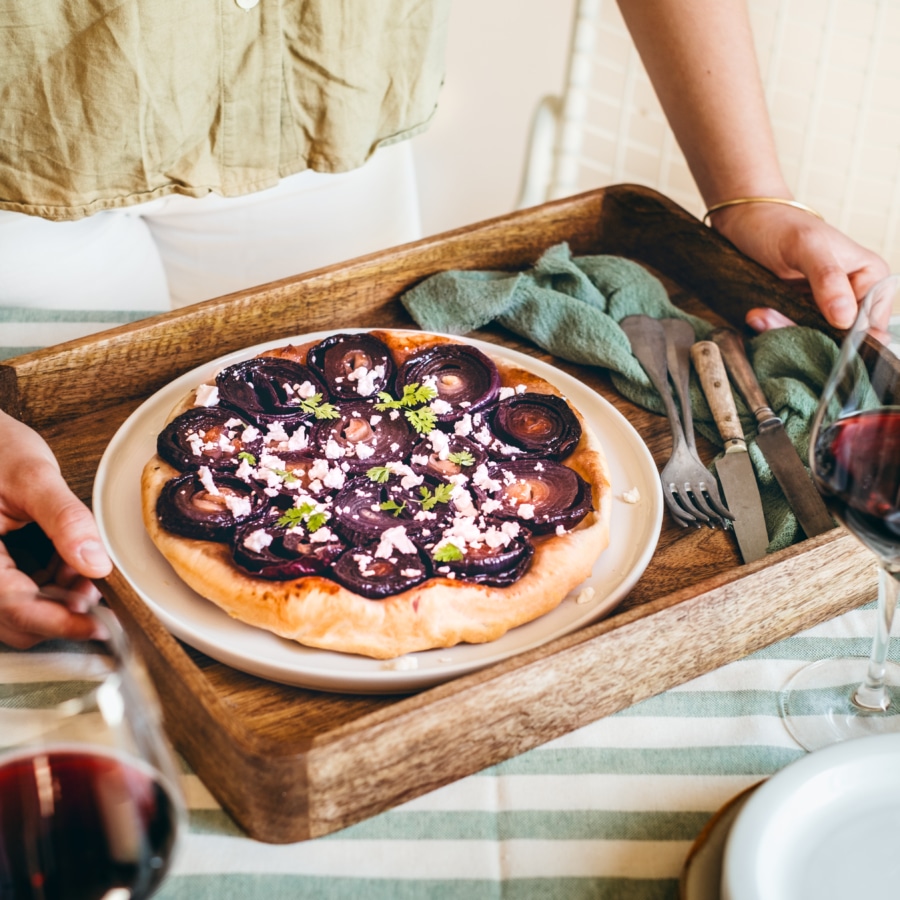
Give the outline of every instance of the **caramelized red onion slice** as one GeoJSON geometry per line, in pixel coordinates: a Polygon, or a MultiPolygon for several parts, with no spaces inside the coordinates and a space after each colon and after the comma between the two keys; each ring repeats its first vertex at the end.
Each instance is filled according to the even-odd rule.
{"type": "Polygon", "coordinates": [[[263,445],[263,437],[255,427],[249,432],[252,436],[252,440],[245,440],[243,436],[250,423],[237,415],[233,410],[219,407],[194,407],[172,420],[159,435],[157,441],[157,451],[160,457],[181,471],[198,468],[205,465],[214,470],[233,470],[240,464],[239,453],[249,453],[256,458],[263,445]]]}
{"type": "Polygon", "coordinates": [[[280,511],[273,511],[260,520],[246,523],[235,529],[232,544],[232,555],[237,566],[252,575],[270,580],[289,580],[310,575],[327,574],[332,563],[346,548],[346,544],[326,526],[324,533],[320,527],[311,534],[302,523],[297,525],[279,524],[283,517],[280,511]],[[315,539],[317,533],[321,538],[327,536],[328,540],[315,539]]]}
{"type": "Polygon", "coordinates": [[[339,418],[318,421],[310,429],[309,448],[317,455],[330,458],[346,464],[352,472],[365,471],[372,467],[407,458],[413,444],[414,434],[404,416],[391,417],[390,411],[377,411],[372,404],[364,401],[341,403],[339,418]]]}
{"type": "Polygon", "coordinates": [[[235,409],[257,423],[269,423],[277,421],[284,423],[294,423],[309,419],[311,415],[300,407],[306,393],[317,393],[322,395],[322,402],[327,402],[329,397],[326,387],[313,370],[292,360],[275,357],[256,357],[228,367],[220,372],[216,378],[221,404],[235,409]]]}
{"type": "Polygon", "coordinates": [[[268,499],[257,485],[246,483],[230,474],[218,473],[213,476],[217,494],[211,493],[196,472],[190,472],[170,480],[164,487],[157,502],[157,514],[161,527],[174,534],[185,537],[213,541],[229,540],[236,526],[258,517],[265,511],[268,499]],[[234,511],[228,505],[229,498],[241,508],[234,511]]]}
{"type": "MultiPolygon", "coordinates": [[[[504,444],[519,449],[518,458],[548,457],[557,460],[565,458],[575,449],[582,435],[582,429],[579,421],[566,401],[556,395],[527,392],[501,400],[490,415],[490,424],[493,434],[504,444]]],[[[492,455],[499,458],[508,457],[513,454],[492,450],[492,455]]]]}
{"type": "Polygon", "coordinates": [[[361,545],[378,539],[388,529],[402,526],[411,539],[436,537],[457,509],[452,501],[435,503],[429,510],[424,509],[422,487],[434,494],[439,485],[438,481],[426,477],[421,485],[403,487],[401,478],[391,476],[386,483],[375,482],[365,477],[358,477],[348,482],[333,500],[333,520],[335,528],[352,544],[361,545]]]}
{"type": "Polygon", "coordinates": [[[528,569],[534,554],[534,547],[523,533],[511,540],[508,545],[494,548],[485,543],[478,547],[469,545],[462,559],[443,562],[431,561],[436,574],[440,576],[452,572],[461,580],[497,587],[503,587],[514,583],[522,577],[528,569]]]}
{"type": "Polygon", "coordinates": [[[567,530],[579,523],[593,508],[590,486],[576,471],[553,460],[518,460],[487,467],[488,477],[499,484],[499,490],[488,492],[488,496],[501,504],[492,514],[499,517],[516,520],[535,534],[546,534],[561,526],[567,530]]]}
{"type": "Polygon", "coordinates": [[[434,443],[438,443],[438,447],[443,447],[444,437],[427,437],[419,441],[413,448],[410,458],[410,467],[419,474],[428,475],[444,480],[460,474],[470,477],[479,466],[487,460],[487,453],[483,447],[464,437],[457,435],[446,435],[446,448],[439,450],[435,450],[434,443]]]}
{"type": "Polygon", "coordinates": [[[379,339],[368,333],[353,334],[337,334],[327,338],[309,350],[306,363],[319,374],[328,387],[334,397],[347,400],[375,397],[380,391],[389,391],[393,384],[396,368],[389,348],[379,339]]]}
{"type": "Polygon", "coordinates": [[[344,587],[369,599],[381,599],[407,590],[426,580],[430,573],[427,563],[421,552],[409,553],[395,553],[387,558],[375,557],[378,544],[369,544],[361,547],[348,549],[332,566],[332,577],[344,587]]]}
{"type": "Polygon", "coordinates": [[[406,385],[425,384],[432,385],[437,392],[437,398],[450,406],[448,410],[436,411],[438,421],[451,422],[460,419],[465,413],[478,411],[492,404],[498,396],[500,387],[500,377],[495,363],[477,348],[462,344],[439,344],[419,352],[411,357],[401,366],[397,376],[397,389],[400,394],[406,385]]]}

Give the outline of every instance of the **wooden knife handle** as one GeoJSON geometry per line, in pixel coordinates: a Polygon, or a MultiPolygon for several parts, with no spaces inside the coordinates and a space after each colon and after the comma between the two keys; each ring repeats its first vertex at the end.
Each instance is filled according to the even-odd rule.
{"type": "Polygon", "coordinates": [[[746,452],[746,443],[727,375],[718,346],[713,341],[700,341],[693,344],[690,353],[716,424],[725,444],[725,452],[746,452]]]}
{"type": "Polygon", "coordinates": [[[759,424],[775,416],[747,358],[742,337],[731,328],[716,328],[709,337],[718,345],[728,372],[759,424]]]}

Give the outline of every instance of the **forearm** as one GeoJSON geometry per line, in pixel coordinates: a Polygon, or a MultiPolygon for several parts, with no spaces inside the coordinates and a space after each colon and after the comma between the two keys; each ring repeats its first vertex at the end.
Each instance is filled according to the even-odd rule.
{"type": "Polygon", "coordinates": [[[744,0],[619,0],[619,5],[667,117],[707,205],[742,196],[792,196],[781,173],[764,98],[753,41],[744,0]]]}

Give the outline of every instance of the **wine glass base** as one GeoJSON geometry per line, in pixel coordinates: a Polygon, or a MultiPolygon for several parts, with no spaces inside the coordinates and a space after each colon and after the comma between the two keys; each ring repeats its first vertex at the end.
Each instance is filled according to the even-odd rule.
{"type": "Polygon", "coordinates": [[[886,662],[887,707],[883,710],[865,709],[853,703],[853,696],[865,677],[868,665],[867,657],[826,659],[807,665],[794,675],[782,691],[779,701],[782,717],[789,732],[800,745],[810,751],[843,741],[866,736],[900,732],[900,665],[886,662]]]}

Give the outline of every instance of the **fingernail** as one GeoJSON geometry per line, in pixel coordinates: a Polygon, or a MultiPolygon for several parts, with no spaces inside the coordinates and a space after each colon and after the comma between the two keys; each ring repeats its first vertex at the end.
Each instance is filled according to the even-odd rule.
{"type": "Polygon", "coordinates": [[[835,304],[832,308],[832,321],[835,327],[844,329],[849,328],[853,325],[858,309],[855,303],[845,302],[835,304]]]}
{"type": "Polygon", "coordinates": [[[108,570],[110,562],[105,550],[99,542],[94,540],[88,540],[81,544],[78,549],[78,553],[84,563],[93,570],[108,570]]]}
{"type": "Polygon", "coordinates": [[[104,624],[98,621],[94,625],[93,631],[90,639],[104,641],[109,640],[110,635],[108,630],[104,624]]]}
{"type": "Polygon", "coordinates": [[[747,319],[747,323],[749,327],[756,331],[761,331],[765,330],[766,325],[765,321],[762,317],[750,315],[747,319]]]}

